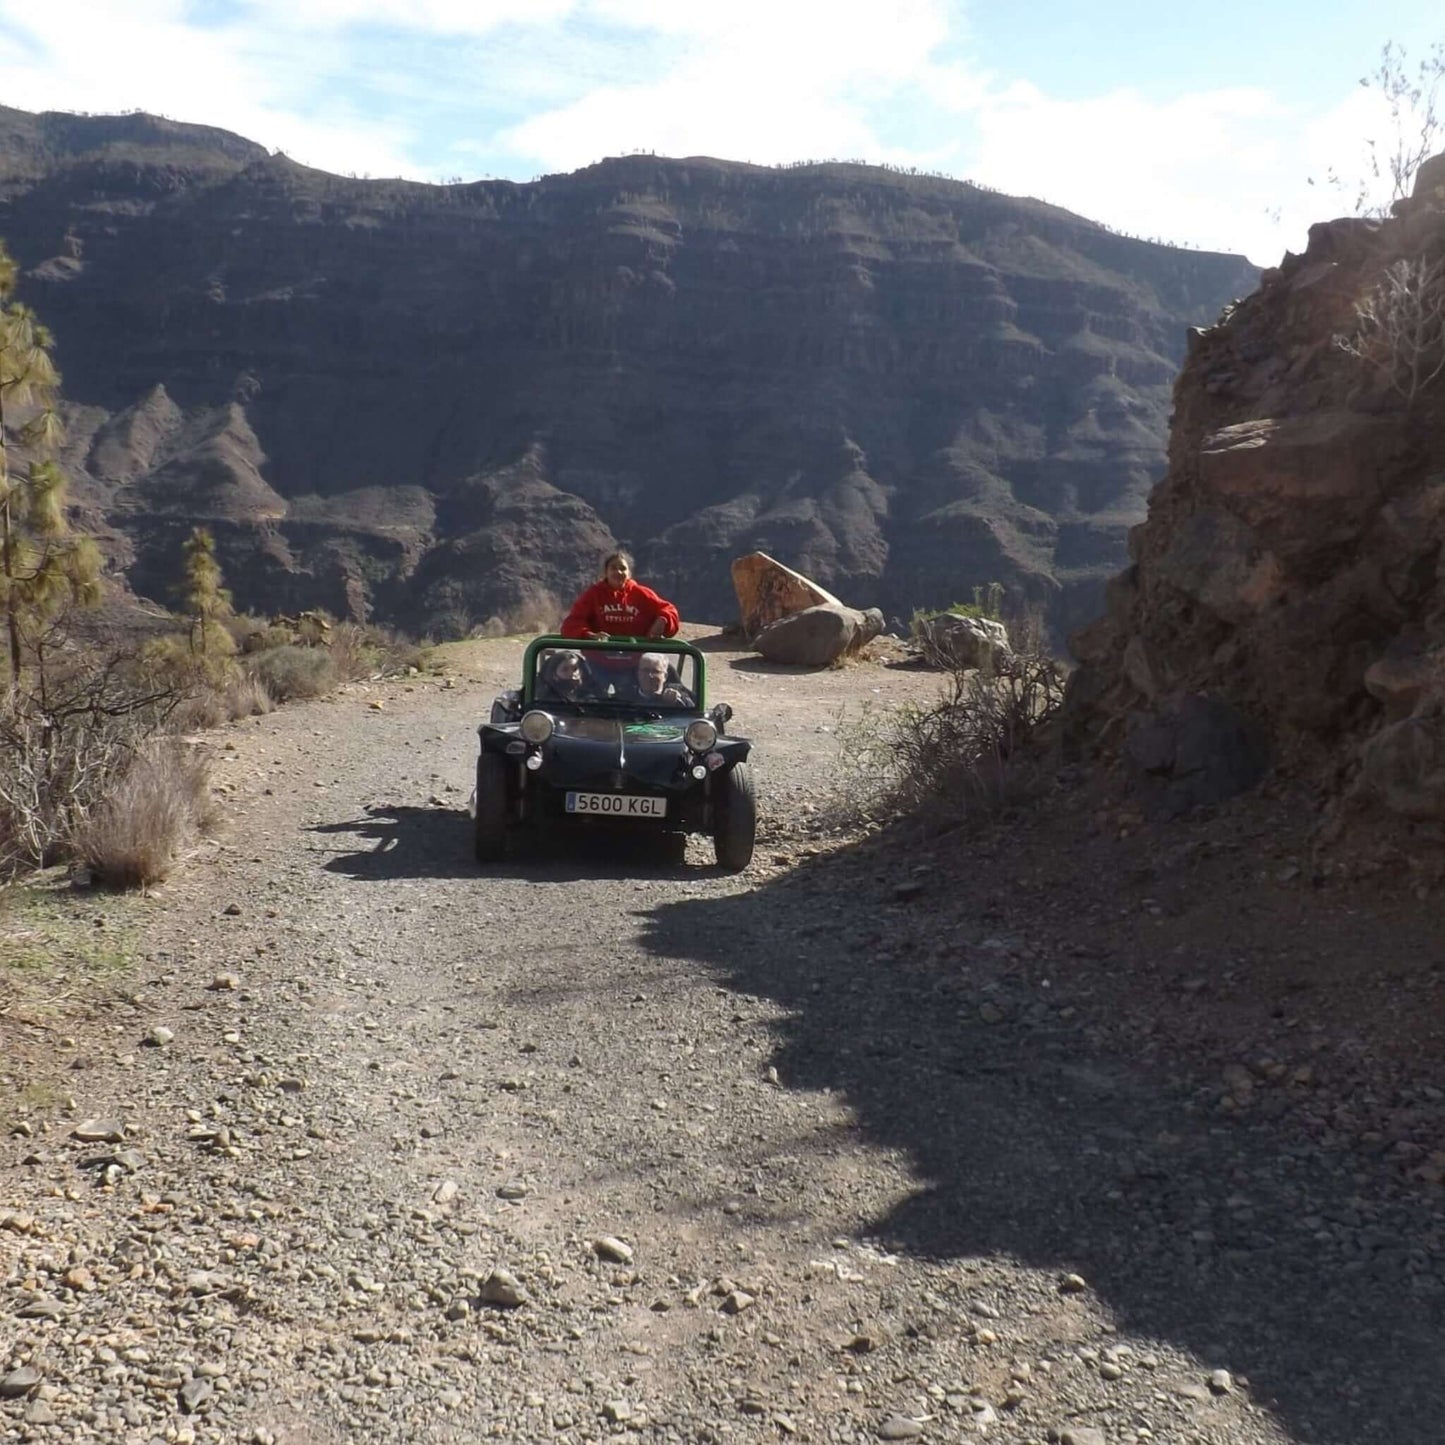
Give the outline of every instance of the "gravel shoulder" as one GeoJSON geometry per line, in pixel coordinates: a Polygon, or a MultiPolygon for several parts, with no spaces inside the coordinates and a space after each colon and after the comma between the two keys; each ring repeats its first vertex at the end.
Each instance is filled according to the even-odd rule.
{"type": "Polygon", "coordinates": [[[471,862],[467,813],[476,723],[516,671],[522,643],[503,639],[446,649],[445,675],[370,685],[209,735],[230,829],[166,887],[140,900],[58,890],[0,918],[0,944],[30,972],[0,1017],[0,1440],[221,1441],[922,1439],[1226,1445],[1427,1445],[1445,1420],[1445,1081],[1440,1076],[1445,954],[1430,901],[1396,879],[1323,873],[1309,857],[1296,801],[1272,796],[1184,823],[1152,826],[1095,783],[1064,776],[1032,807],[982,832],[926,840],[902,830],[845,841],[820,828],[838,708],[931,696],[935,677],[878,663],[792,675],[708,641],[712,688],[753,738],[763,830],[753,868],[729,877],[696,839],[685,863],[607,848],[527,856],[483,873],[471,862]],[[38,958],[63,933],[66,967],[38,958]]]}

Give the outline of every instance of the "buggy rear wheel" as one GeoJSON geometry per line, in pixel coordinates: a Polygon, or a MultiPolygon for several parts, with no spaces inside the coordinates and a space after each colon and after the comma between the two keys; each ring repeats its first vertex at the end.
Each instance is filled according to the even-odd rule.
{"type": "Polygon", "coordinates": [[[719,792],[715,802],[714,838],[716,858],[719,865],[729,871],[737,872],[747,867],[753,854],[756,828],[756,801],[750,771],[746,763],[738,762],[719,781],[719,792]]]}
{"type": "Polygon", "coordinates": [[[507,780],[508,766],[504,758],[497,754],[483,753],[478,758],[477,768],[474,831],[474,849],[476,861],[483,863],[500,861],[505,854],[507,823],[507,780]]]}

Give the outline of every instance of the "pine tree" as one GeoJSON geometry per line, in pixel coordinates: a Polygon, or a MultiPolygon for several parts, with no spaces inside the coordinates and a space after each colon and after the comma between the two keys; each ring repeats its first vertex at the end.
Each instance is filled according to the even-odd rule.
{"type": "Polygon", "coordinates": [[[233,615],[232,595],[221,586],[222,572],[216,557],[214,537],[205,527],[195,527],[184,545],[183,596],[185,609],[191,618],[190,645],[192,653],[204,659],[214,655],[229,656],[235,649],[229,634],[219,625],[222,620],[233,615]]]}
{"type": "Polygon", "coordinates": [[[0,611],[7,637],[11,688],[19,687],[28,653],[34,658],[43,626],[70,601],[86,607],[98,600],[99,553],[90,539],[72,536],[65,521],[65,478],[52,458],[63,436],[54,407],[60,381],[49,356],[53,338],[29,308],[12,300],[17,275],[14,261],[0,243],[0,611]]]}

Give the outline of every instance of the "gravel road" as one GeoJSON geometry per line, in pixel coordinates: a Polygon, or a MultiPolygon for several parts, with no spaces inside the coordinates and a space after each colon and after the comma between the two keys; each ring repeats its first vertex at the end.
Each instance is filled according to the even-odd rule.
{"type": "MultiPolygon", "coordinates": [[[[0,1440],[177,1442],[961,1440],[1099,1445],[1425,1445],[1445,1438],[1445,1235],[1438,1187],[1397,1167],[1404,1109],[1415,1163],[1428,1160],[1444,1094],[1431,1082],[1396,1080],[1390,1098],[1366,1092],[1317,1031],[1303,1054],[1286,1045],[1240,1062],[1197,1029],[1211,990],[1184,977],[1163,1020],[1100,987],[1099,911],[1050,910],[1016,856],[927,853],[879,839],[840,849],[815,830],[841,702],[929,695],[928,675],[872,665],[797,677],[714,651],[712,689],[753,737],[763,832],[754,868],[729,877],[694,840],[686,863],[612,848],[527,856],[483,873],[471,862],[467,813],[476,722],[516,669],[522,644],[502,639],[451,651],[448,675],[359,687],[212,735],[230,830],[171,884],[144,900],[78,900],[137,960],[114,1007],[63,1036],[36,1020],[24,1064],[0,1063],[0,1440]],[[1366,1115],[1394,1105],[1390,1133],[1366,1115]]],[[[1212,980],[1229,961],[1188,958],[1182,942],[1166,956],[1212,980]]]]}

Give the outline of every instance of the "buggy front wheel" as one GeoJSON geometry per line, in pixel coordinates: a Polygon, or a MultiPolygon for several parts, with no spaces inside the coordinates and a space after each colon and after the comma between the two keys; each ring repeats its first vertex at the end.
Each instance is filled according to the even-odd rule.
{"type": "Polygon", "coordinates": [[[476,861],[486,863],[500,861],[505,854],[507,815],[507,761],[498,754],[483,753],[478,757],[477,770],[474,827],[474,849],[476,861]]]}
{"type": "Polygon", "coordinates": [[[717,782],[718,792],[714,805],[714,839],[716,858],[719,866],[734,873],[748,867],[754,850],[756,827],[756,801],[750,771],[746,763],[738,762],[717,782]]]}

